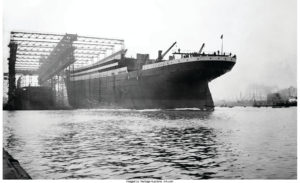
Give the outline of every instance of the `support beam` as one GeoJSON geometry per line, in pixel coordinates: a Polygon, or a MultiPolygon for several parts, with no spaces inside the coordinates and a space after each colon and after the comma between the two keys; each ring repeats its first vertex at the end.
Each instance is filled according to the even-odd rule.
{"type": "Polygon", "coordinates": [[[57,45],[50,54],[46,60],[40,67],[38,71],[39,73],[39,81],[41,84],[43,83],[58,73],[71,64],[75,61],[74,56],[74,47],[72,46],[73,42],[77,40],[77,35],[71,34],[66,34],[57,45]]]}
{"type": "Polygon", "coordinates": [[[9,74],[9,84],[8,97],[8,101],[12,101],[13,99],[16,87],[15,78],[15,66],[17,50],[18,45],[15,43],[11,42],[8,46],[10,49],[10,57],[8,58],[9,74]]]}

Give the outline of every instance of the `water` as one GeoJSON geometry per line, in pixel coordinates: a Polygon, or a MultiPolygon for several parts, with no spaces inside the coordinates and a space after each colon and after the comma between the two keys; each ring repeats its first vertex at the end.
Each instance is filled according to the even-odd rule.
{"type": "Polygon", "coordinates": [[[297,179],[297,108],[217,108],[212,112],[203,112],[195,110],[175,110],[171,111],[151,110],[138,111],[126,110],[81,110],[59,111],[22,111],[4,112],[4,146],[22,165],[27,172],[35,179],[134,179],[211,179],[297,179]]]}

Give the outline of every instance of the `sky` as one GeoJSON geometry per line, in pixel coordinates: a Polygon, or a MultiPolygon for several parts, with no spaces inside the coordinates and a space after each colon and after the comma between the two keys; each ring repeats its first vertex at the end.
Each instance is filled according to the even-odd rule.
{"type": "Polygon", "coordinates": [[[3,0],[3,56],[4,63],[3,70],[7,73],[7,64],[9,35],[10,31],[27,31],[49,33],[74,33],[85,36],[116,38],[124,39],[126,48],[128,49],[127,56],[134,56],[138,53],[149,53],[151,58],[156,58],[158,49],[165,50],[176,40],[177,42],[175,49],[198,51],[203,43],[205,43],[204,52],[213,52],[221,49],[221,41],[220,36],[224,34],[224,51],[233,53],[237,55],[237,63],[231,71],[209,83],[213,99],[234,99],[255,87],[284,88],[297,85],[297,0],[142,0],[30,0],[3,0]]]}

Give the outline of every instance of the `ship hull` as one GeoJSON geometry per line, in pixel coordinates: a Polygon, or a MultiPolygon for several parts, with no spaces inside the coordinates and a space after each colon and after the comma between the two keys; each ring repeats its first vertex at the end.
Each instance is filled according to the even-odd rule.
{"type": "Polygon", "coordinates": [[[206,110],[210,110],[213,109],[214,105],[208,85],[209,81],[210,81],[229,71],[234,66],[234,62],[208,61],[204,62],[195,62],[180,64],[176,64],[165,67],[161,67],[144,70],[133,71],[112,76],[89,79],[77,80],[73,80],[68,79],[66,84],[68,93],[69,104],[75,108],[123,108],[146,109],[158,108],[162,109],[185,108],[198,108],[206,110]]]}

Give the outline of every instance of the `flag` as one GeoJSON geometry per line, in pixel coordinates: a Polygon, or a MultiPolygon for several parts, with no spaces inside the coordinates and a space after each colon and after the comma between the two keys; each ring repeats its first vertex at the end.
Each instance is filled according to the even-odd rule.
{"type": "Polygon", "coordinates": [[[223,39],[223,33],[221,36],[221,39],[223,39]]]}

